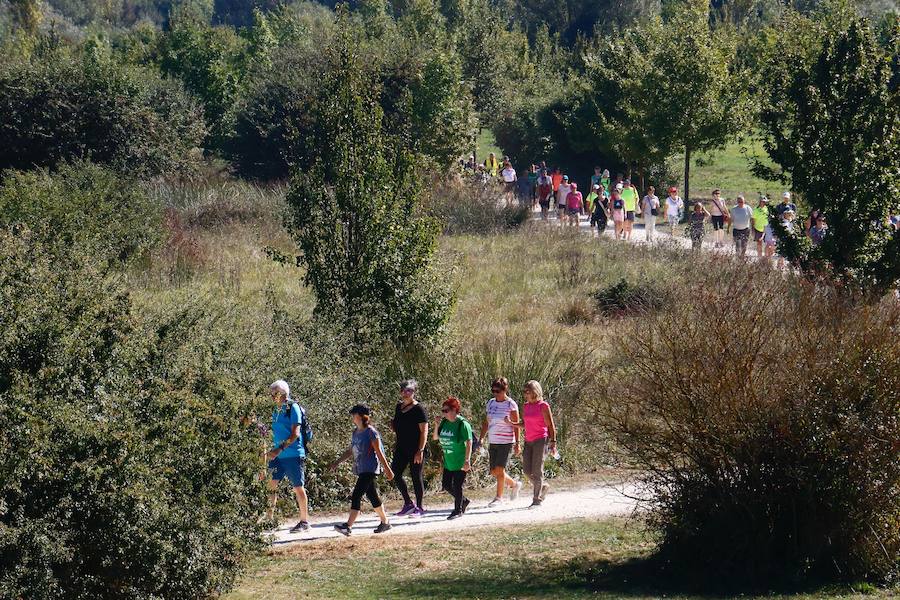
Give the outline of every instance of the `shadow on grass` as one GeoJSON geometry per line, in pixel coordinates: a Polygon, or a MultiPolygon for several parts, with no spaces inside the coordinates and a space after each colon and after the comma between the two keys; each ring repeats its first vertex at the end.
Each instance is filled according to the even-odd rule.
{"type": "MultiPolygon", "coordinates": [[[[450,571],[438,576],[405,579],[402,585],[405,597],[502,599],[511,597],[552,598],[602,597],[613,598],[671,598],[722,599],[753,596],[772,597],[773,590],[751,589],[732,585],[728,579],[695,574],[683,575],[681,570],[673,567],[658,555],[651,555],[618,560],[599,559],[594,556],[581,556],[565,561],[547,563],[535,561],[510,564],[501,554],[498,558],[498,565],[488,577],[473,578],[469,571],[450,571]]],[[[845,592],[849,589],[830,589],[814,586],[801,589],[779,590],[785,596],[814,592],[825,598],[845,592]]]]}

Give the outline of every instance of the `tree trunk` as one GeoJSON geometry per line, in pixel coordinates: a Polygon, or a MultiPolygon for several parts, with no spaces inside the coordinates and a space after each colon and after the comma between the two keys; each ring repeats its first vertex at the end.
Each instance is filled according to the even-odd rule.
{"type": "Polygon", "coordinates": [[[686,212],[690,207],[689,183],[690,169],[690,158],[691,150],[688,144],[685,144],[684,180],[684,197],[686,212]]]}

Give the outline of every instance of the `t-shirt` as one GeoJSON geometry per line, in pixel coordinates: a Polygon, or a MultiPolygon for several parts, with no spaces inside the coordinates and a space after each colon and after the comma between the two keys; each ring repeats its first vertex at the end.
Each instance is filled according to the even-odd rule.
{"type": "Polygon", "coordinates": [[[504,182],[509,183],[513,182],[517,180],[516,172],[513,168],[509,167],[503,169],[501,173],[504,182]]]}
{"type": "Polygon", "coordinates": [[[551,176],[552,185],[553,187],[553,191],[557,191],[559,188],[563,179],[563,175],[560,173],[553,173],[551,176]]]}
{"type": "Polygon", "coordinates": [[[492,398],[488,400],[486,414],[488,422],[488,441],[492,444],[509,444],[514,443],[515,439],[514,433],[515,429],[513,425],[505,422],[505,418],[513,411],[517,411],[518,407],[514,400],[509,398],[501,403],[492,398]]]}
{"type": "Polygon", "coordinates": [[[410,409],[405,412],[402,409],[402,403],[397,403],[393,419],[393,425],[396,435],[396,451],[408,455],[413,454],[419,449],[420,437],[420,424],[424,423],[428,423],[427,414],[423,406],[418,403],[414,404],[410,409]]]}
{"type": "Polygon", "coordinates": [[[600,185],[600,182],[603,176],[595,174],[591,176],[591,186],[596,185],[600,185]]]}
{"type": "Polygon", "coordinates": [[[760,232],[764,232],[769,220],[768,206],[756,206],[752,212],[752,218],[754,229],[760,232]]]}
{"type": "Polygon", "coordinates": [[[571,190],[571,185],[563,183],[559,186],[558,190],[559,194],[558,199],[558,203],[561,205],[565,204],[569,194],[571,190]]]}
{"type": "Polygon", "coordinates": [[[668,196],[666,199],[667,214],[674,216],[678,216],[679,212],[683,209],[683,200],[679,197],[674,197],[668,196]]]}
{"type": "Polygon", "coordinates": [[[653,195],[646,195],[643,199],[644,203],[643,214],[647,217],[652,216],[652,209],[654,208],[659,209],[659,200],[657,196],[653,195]]]}
{"type": "Polygon", "coordinates": [[[538,181],[538,193],[541,198],[545,198],[552,193],[552,180],[548,177],[541,177],[538,181]]]}
{"type": "Polygon", "coordinates": [[[461,416],[457,416],[456,420],[452,422],[446,419],[441,420],[438,430],[438,436],[443,452],[444,468],[449,471],[460,471],[465,464],[466,442],[473,439],[472,428],[468,421],[461,416]]]}
{"type": "Polygon", "coordinates": [[[542,400],[532,403],[527,401],[523,406],[523,419],[525,426],[525,438],[526,442],[533,442],[548,437],[548,433],[549,429],[544,418],[543,411],[545,407],[549,408],[549,404],[542,400]]]}
{"type": "MultiPolygon", "coordinates": [[[[273,447],[277,446],[290,437],[293,427],[301,423],[302,416],[299,404],[292,402],[288,402],[281,405],[277,410],[272,412],[272,427],[273,447]]],[[[278,458],[305,457],[305,450],[302,443],[302,434],[296,440],[279,453],[278,458]]]]}
{"type": "Polygon", "coordinates": [[[352,436],[352,446],[354,462],[354,474],[358,475],[364,473],[381,473],[381,467],[376,454],[372,446],[372,442],[377,442],[383,453],[383,446],[380,434],[372,427],[370,426],[361,431],[357,428],[354,429],[352,436]]]}
{"type": "Polygon", "coordinates": [[[578,210],[583,207],[583,197],[580,191],[573,191],[568,194],[566,202],[567,206],[570,210],[578,210]]]}
{"type": "Polygon", "coordinates": [[[813,245],[819,245],[823,240],[827,232],[827,227],[820,228],[815,225],[810,228],[809,234],[813,245]]]}
{"type": "Polygon", "coordinates": [[[753,210],[745,204],[743,207],[739,206],[733,207],[730,212],[732,221],[732,225],[734,229],[742,230],[750,228],[751,219],[753,215],[753,210]]]}
{"type": "Polygon", "coordinates": [[[713,198],[710,205],[709,211],[712,216],[721,216],[725,214],[724,210],[725,208],[724,201],[720,199],[713,198]]]}
{"type": "Polygon", "coordinates": [[[637,196],[635,190],[630,187],[624,187],[620,194],[622,199],[624,203],[625,210],[629,212],[633,212],[636,210],[637,196]]]}

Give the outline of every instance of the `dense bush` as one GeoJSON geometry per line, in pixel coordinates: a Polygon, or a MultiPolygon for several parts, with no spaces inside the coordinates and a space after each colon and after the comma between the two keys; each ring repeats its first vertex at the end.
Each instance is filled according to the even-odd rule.
{"type": "Polygon", "coordinates": [[[63,165],[55,175],[43,170],[7,173],[0,185],[0,224],[5,226],[25,225],[62,252],[77,251],[93,256],[98,264],[122,264],[128,262],[154,247],[160,238],[162,211],[137,184],[108,169],[88,163],[77,163],[72,165],[63,165]]]}
{"type": "Polygon", "coordinates": [[[90,47],[72,57],[61,49],[46,50],[28,58],[0,63],[0,135],[0,169],[14,168],[25,169],[37,166],[54,166],[62,162],[87,159],[114,167],[129,176],[170,175],[192,171],[199,156],[196,150],[201,144],[205,130],[200,107],[176,81],[165,81],[153,73],[118,65],[98,47],[90,47]]]}
{"type": "Polygon", "coordinates": [[[686,287],[678,310],[650,313],[623,329],[613,348],[614,361],[600,395],[604,424],[615,437],[624,456],[639,470],[652,508],[652,522],[663,531],[663,553],[681,569],[714,571],[733,583],[750,580],[767,586],[819,577],[883,579],[898,575],[900,554],[900,347],[897,343],[900,307],[893,301],[877,306],[861,305],[827,287],[803,285],[773,273],[707,259],[695,265],[694,283],[686,287]]]}
{"type": "Polygon", "coordinates": [[[431,192],[431,199],[427,209],[442,223],[444,233],[450,235],[470,233],[475,234],[488,234],[518,227],[527,222],[531,212],[530,206],[525,206],[516,201],[511,204],[507,204],[500,187],[492,183],[486,184],[456,178],[445,181],[431,192]]]}
{"type": "Polygon", "coordinates": [[[257,482],[260,442],[257,432],[242,428],[239,418],[248,412],[248,393],[226,372],[212,368],[221,345],[195,326],[201,319],[190,309],[173,310],[154,323],[138,321],[123,290],[100,275],[84,255],[49,255],[27,229],[15,234],[5,230],[0,235],[3,261],[0,271],[0,463],[0,597],[57,598],[199,598],[228,589],[247,554],[258,547],[256,518],[262,509],[263,489],[257,482]]]}
{"type": "Polygon", "coordinates": [[[598,310],[602,315],[613,317],[640,314],[662,308],[666,299],[666,293],[658,287],[647,282],[633,283],[623,278],[617,283],[600,289],[594,296],[598,310]]]}

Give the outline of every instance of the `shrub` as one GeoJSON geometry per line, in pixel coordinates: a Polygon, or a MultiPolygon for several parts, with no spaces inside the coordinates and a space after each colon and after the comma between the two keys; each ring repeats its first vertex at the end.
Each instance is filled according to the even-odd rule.
{"type": "Polygon", "coordinates": [[[130,177],[185,173],[195,169],[205,128],[201,109],[176,82],[165,80],[150,72],[120,66],[98,49],[86,49],[83,55],[71,57],[61,50],[52,50],[36,55],[30,60],[9,61],[0,64],[0,112],[4,117],[0,122],[0,169],[27,169],[36,166],[54,166],[63,162],[85,159],[114,167],[130,177]]]}
{"type": "Polygon", "coordinates": [[[488,234],[516,228],[527,222],[530,216],[530,208],[517,203],[510,205],[506,203],[499,186],[492,183],[485,185],[456,178],[448,180],[440,184],[432,193],[429,210],[443,225],[444,233],[449,235],[464,234],[488,234]]]}
{"type": "Polygon", "coordinates": [[[633,283],[623,278],[618,283],[601,288],[594,296],[599,311],[603,316],[616,317],[635,315],[662,308],[665,303],[666,298],[665,294],[657,285],[646,282],[633,283]]]}
{"type": "Polygon", "coordinates": [[[0,427],[0,597],[57,598],[199,598],[228,590],[247,555],[260,547],[256,519],[264,504],[263,488],[257,481],[260,442],[256,433],[240,426],[240,416],[247,413],[247,394],[226,371],[212,368],[222,344],[195,326],[202,321],[193,310],[172,311],[153,325],[136,319],[126,293],[97,271],[85,255],[48,253],[27,229],[14,233],[0,230],[0,248],[5,258],[0,267],[0,427]]]}
{"type": "Polygon", "coordinates": [[[895,337],[900,326],[900,306],[895,302],[864,306],[828,287],[813,287],[762,269],[750,269],[707,259],[695,265],[694,283],[685,289],[677,310],[652,312],[624,327],[613,347],[614,357],[599,398],[604,423],[628,461],[638,468],[652,507],[652,521],[663,533],[662,552],[682,569],[713,571],[732,582],[749,581],[770,585],[814,578],[888,578],[898,573],[900,549],[900,349],[895,337]]]}
{"type": "Polygon", "coordinates": [[[161,211],[134,182],[106,168],[88,163],[78,163],[71,165],[63,165],[55,175],[45,170],[7,173],[0,188],[0,223],[4,226],[25,225],[45,241],[65,253],[75,248],[77,252],[93,255],[97,261],[110,265],[126,263],[138,257],[155,246],[159,240],[161,231],[161,211]]]}

